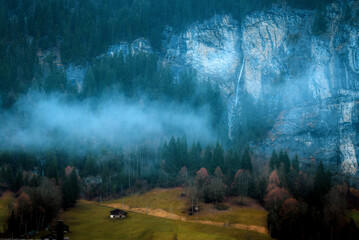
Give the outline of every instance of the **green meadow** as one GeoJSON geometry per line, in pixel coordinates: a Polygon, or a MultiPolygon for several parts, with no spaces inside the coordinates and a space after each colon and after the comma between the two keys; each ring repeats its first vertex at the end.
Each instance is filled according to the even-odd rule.
{"type": "Polygon", "coordinates": [[[62,212],[59,217],[64,220],[65,223],[70,226],[70,232],[68,235],[71,240],[76,240],[89,239],[93,240],[100,239],[184,239],[188,240],[195,239],[204,239],[208,240],[215,239],[250,239],[255,240],[266,239],[270,239],[269,235],[250,231],[237,229],[228,227],[214,226],[196,223],[192,223],[162,218],[129,212],[128,218],[121,220],[109,218],[109,211],[113,209],[99,204],[80,200],[76,207],[66,212],[62,212]]]}

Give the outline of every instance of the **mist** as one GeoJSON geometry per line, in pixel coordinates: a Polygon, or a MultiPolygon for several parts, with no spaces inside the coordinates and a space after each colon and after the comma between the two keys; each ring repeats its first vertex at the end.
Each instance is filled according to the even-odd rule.
{"type": "Polygon", "coordinates": [[[186,137],[187,141],[199,140],[203,143],[210,143],[215,139],[215,135],[210,126],[208,112],[205,108],[195,111],[189,110],[176,104],[162,104],[158,102],[150,102],[145,99],[138,101],[132,101],[121,96],[105,96],[99,99],[71,100],[64,94],[47,94],[36,92],[31,92],[19,98],[19,99],[10,110],[1,109],[0,116],[0,151],[25,151],[34,153],[52,150],[57,150],[75,154],[85,154],[90,151],[98,151],[106,147],[111,147],[125,149],[130,149],[144,143],[157,148],[160,142],[173,136],[186,137]]]}

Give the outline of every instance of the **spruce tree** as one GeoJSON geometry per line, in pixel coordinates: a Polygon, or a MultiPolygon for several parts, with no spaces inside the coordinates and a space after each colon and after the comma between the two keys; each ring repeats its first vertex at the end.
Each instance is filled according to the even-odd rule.
{"type": "Polygon", "coordinates": [[[190,172],[193,172],[201,168],[201,147],[198,141],[197,144],[194,142],[193,142],[189,152],[188,161],[188,168],[190,172]]]}
{"type": "Polygon", "coordinates": [[[224,151],[220,143],[218,141],[216,145],[216,146],[213,152],[213,156],[211,164],[209,169],[210,173],[214,173],[214,171],[217,167],[221,167],[219,168],[223,169],[224,163],[224,151]]]}
{"type": "Polygon", "coordinates": [[[283,161],[284,164],[284,158],[285,158],[283,150],[280,150],[278,160],[276,164],[276,166],[277,170],[280,166],[283,161]]]}
{"type": "Polygon", "coordinates": [[[176,171],[177,167],[176,161],[177,157],[177,143],[174,137],[172,136],[168,144],[167,152],[166,167],[166,172],[171,175],[173,174],[176,175],[179,170],[178,168],[178,171],[176,171]]]}
{"type": "Polygon", "coordinates": [[[202,162],[202,166],[200,167],[205,167],[207,170],[210,166],[212,161],[212,150],[210,146],[211,145],[207,145],[204,151],[203,159],[202,162]]]}
{"type": "Polygon", "coordinates": [[[285,173],[288,174],[290,171],[290,161],[287,151],[285,151],[283,155],[283,160],[285,173]]]}
{"type": "Polygon", "coordinates": [[[73,207],[76,203],[77,198],[78,199],[80,192],[80,187],[77,174],[75,169],[74,168],[69,177],[69,181],[71,186],[71,203],[73,207]]]}
{"type": "Polygon", "coordinates": [[[251,172],[252,172],[253,168],[249,152],[249,150],[250,149],[246,148],[243,154],[241,163],[241,167],[242,169],[247,170],[251,172]]]}
{"type": "Polygon", "coordinates": [[[197,169],[200,169],[201,167],[201,161],[202,149],[201,145],[199,141],[197,141],[196,150],[198,159],[196,160],[198,161],[197,164],[197,169]]]}
{"type": "Polygon", "coordinates": [[[187,166],[188,164],[188,147],[186,137],[182,137],[184,138],[178,138],[177,141],[177,156],[176,167],[178,171],[184,166],[187,166]]]}
{"type": "Polygon", "coordinates": [[[90,176],[96,176],[98,172],[98,166],[93,156],[88,155],[86,158],[86,161],[84,167],[84,171],[85,175],[90,176]]]}
{"type": "Polygon", "coordinates": [[[51,179],[52,178],[56,180],[57,183],[58,179],[58,171],[57,160],[56,155],[54,155],[51,160],[46,161],[45,168],[45,176],[46,176],[51,179]]]}
{"type": "Polygon", "coordinates": [[[292,161],[292,168],[294,171],[298,171],[299,169],[299,163],[298,156],[297,153],[292,161]]]}
{"type": "Polygon", "coordinates": [[[320,204],[321,203],[324,196],[330,190],[331,186],[331,178],[330,173],[325,171],[322,161],[321,160],[317,168],[314,178],[313,191],[314,191],[315,201],[316,204],[320,204]]]}
{"type": "Polygon", "coordinates": [[[275,150],[273,150],[271,159],[270,160],[270,171],[272,171],[276,169],[276,165],[278,161],[278,157],[275,150]]]}
{"type": "Polygon", "coordinates": [[[196,146],[195,142],[193,142],[191,147],[189,151],[188,158],[188,170],[191,172],[195,170],[197,166],[197,157],[196,146]]]}

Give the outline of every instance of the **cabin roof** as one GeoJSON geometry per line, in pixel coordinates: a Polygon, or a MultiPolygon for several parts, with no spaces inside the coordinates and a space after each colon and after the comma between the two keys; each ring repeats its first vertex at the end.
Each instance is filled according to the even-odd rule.
{"type": "Polygon", "coordinates": [[[116,209],[109,212],[111,213],[109,214],[114,215],[124,215],[122,214],[126,215],[128,213],[120,209],[116,209]]]}

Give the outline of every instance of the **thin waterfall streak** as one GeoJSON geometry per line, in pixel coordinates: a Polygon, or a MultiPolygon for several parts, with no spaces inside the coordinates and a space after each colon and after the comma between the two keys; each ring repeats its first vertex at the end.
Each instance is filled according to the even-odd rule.
{"type": "Polygon", "coordinates": [[[240,81],[242,77],[244,66],[245,62],[243,57],[243,59],[242,64],[238,78],[237,83],[236,90],[235,103],[233,107],[232,105],[232,110],[229,114],[229,119],[228,124],[229,130],[228,135],[230,139],[232,139],[231,132],[233,125],[234,117],[234,113],[236,108],[238,104],[239,96],[239,87],[240,81]]]}
{"type": "Polygon", "coordinates": [[[239,76],[237,81],[236,94],[235,103],[235,107],[236,107],[238,103],[239,93],[239,88],[240,80],[242,77],[242,75],[244,67],[244,64],[245,62],[243,57],[242,65],[239,76]]]}

